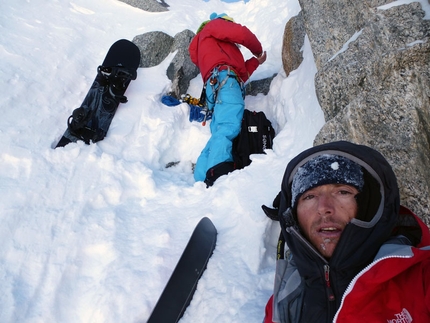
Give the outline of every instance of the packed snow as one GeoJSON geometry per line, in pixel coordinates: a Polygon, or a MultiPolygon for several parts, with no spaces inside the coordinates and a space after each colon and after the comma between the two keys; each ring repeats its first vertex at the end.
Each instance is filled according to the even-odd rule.
{"type": "MultiPolygon", "coordinates": [[[[181,323],[202,322],[262,322],[265,304],[272,292],[279,225],[266,217],[261,208],[262,203],[270,206],[279,190],[285,168],[289,160],[312,144],[314,138],[324,123],[324,117],[315,94],[314,79],[316,69],[308,38],[303,47],[304,62],[286,78],[281,59],[282,41],[285,24],[301,10],[297,0],[256,0],[233,2],[191,0],[169,1],[169,11],[158,13],[145,12],[116,0],[84,0],[62,1],[2,0],[0,4],[0,79],[2,91],[0,129],[0,322],[9,323],[146,322],[198,221],[204,217],[211,218],[218,230],[217,246],[181,323]],[[119,39],[127,39],[151,31],[162,31],[173,36],[187,28],[193,31],[213,12],[226,12],[238,22],[247,26],[257,35],[268,55],[267,61],[253,74],[251,81],[277,74],[271,85],[269,95],[246,96],[246,109],[265,112],[277,132],[273,149],[264,154],[252,156],[252,165],[218,179],[213,187],[194,181],[191,167],[210,136],[209,126],[189,121],[189,107],[185,104],[169,108],[159,98],[168,91],[171,84],[166,75],[166,70],[174,54],[168,56],[160,65],[150,68],[139,68],[137,79],[131,83],[126,93],[129,102],[120,106],[105,139],[95,144],[73,143],[63,148],[53,149],[66,128],[69,115],[81,104],[110,45],[119,39]],[[166,163],[180,161],[175,167],[165,168],[166,163]]],[[[188,93],[199,97],[202,83],[200,75],[192,81],[188,93]]],[[[242,47],[245,58],[252,54],[242,47]]]]}

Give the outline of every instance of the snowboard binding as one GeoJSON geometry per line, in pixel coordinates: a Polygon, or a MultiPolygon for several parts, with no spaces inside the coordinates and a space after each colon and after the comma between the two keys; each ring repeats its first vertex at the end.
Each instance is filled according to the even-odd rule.
{"type": "Polygon", "coordinates": [[[110,67],[100,66],[98,68],[98,75],[103,77],[105,79],[105,83],[108,87],[109,92],[113,98],[117,99],[121,103],[126,103],[128,100],[123,94],[131,80],[135,80],[137,76],[137,72],[131,70],[121,66],[110,67]]]}
{"type": "Polygon", "coordinates": [[[92,117],[91,110],[84,108],[86,107],[81,106],[73,111],[72,115],[69,117],[67,122],[70,133],[74,136],[83,141],[87,144],[89,144],[90,140],[95,139],[96,131],[86,126],[88,122],[92,117]]]}

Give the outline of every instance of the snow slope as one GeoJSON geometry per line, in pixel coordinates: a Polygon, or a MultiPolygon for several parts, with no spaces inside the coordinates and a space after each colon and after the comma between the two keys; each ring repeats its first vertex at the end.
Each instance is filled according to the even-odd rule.
{"type": "MultiPolygon", "coordinates": [[[[0,80],[2,92],[0,105],[0,322],[40,323],[45,322],[146,322],[197,222],[204,216],[211,218],[219,231],[217,246],[191,304],[181,322],[262,322],[266,302],[271,293],[275,261],[275,248],[279,231],[278,224],[269,220],[260,209],[262,204],[270,205],[279,190],[284,170],[289,160],[302,150],[311,146],[314,137],[324,123],[323,115],[316,98],[313,81],[316,69],[308,40],[304,44],[304,63],[286,79],[281,62],[282,36],[286,22],[301,10],[297,0],[265,0],[228,3],[217,0],[192,0],[170,1],[170,11],[159,13],[144,12],[116,0],[38,0],[3,0],[0,4],[0,80]],[[160,103],[160,97],[168,90],[170,83],[165,72],[173,55],[158,66],[138,70],[138,77],[127,89],[128,103],[121,105],[104,140],[88,146],[80,142],[58,149],[52,148],[64,132],[68,116],[83,100],[110,45],[121,37],[132,40],[134,36],[158,29],[173,36],[185,29],[195,30],[213,11],[226,12],[238,22],[246,25],[259,37],[269,57],[253,76],[254,80],[278,73],[267,96],[246,97],[247,109],[265,112],[277,130],[273,149],[265,155],[255,155],[250,166],[221,178],[209,189],[193,180],[191,168],[210,135],[208,126],[188,122],[188,106],[167,107],[160,103]],[[166,169],[165,163],[181,160],[179,165],[166,169]]],[[[198,76],[190,86],[189,93],[198,96],[202,82],[198,76]]]]}

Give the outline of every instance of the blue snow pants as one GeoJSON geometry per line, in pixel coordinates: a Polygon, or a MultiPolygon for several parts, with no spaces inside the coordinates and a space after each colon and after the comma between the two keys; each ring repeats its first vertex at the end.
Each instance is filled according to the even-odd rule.
{"type": "Polygon", "coordinates": [[[209,79],[206,84],[206,97],[209,109],[213,109],[212,119],[210,125],[211,137],[202,151],[197,160],[194,171],[194,177],[196,181],[205,181],[207,170],[220,163],[233,161],[232,150],[232,141],[239,134],[244,111],[244,100],[241,86],[237,79],[233,71],[224,70],[219,72],[218,81],[219,86],[225,79],[225,83],[219,88],[215,103],[211,105],[214,89],[211,85],[209,79]]]}

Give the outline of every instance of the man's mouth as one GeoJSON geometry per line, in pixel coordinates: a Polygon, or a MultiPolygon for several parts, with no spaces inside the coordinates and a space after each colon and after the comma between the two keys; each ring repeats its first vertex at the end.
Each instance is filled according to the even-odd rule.
{"type": "Polygon", "coordinates": [[[336,237],[336,238],[340,235],[342,231],[340,228],[336,227],[323,227],[318,230],[318,231],[321,235],[329,238],[333,238],[336,237]]]}
{"type": "Polygon", "coordinates": [[[338,228],[332,227],[325,227],[327,228],[322,228],[321,227],[320,232],[325,232],[325,231],[329,232],[340,231],[338,228]]]}

